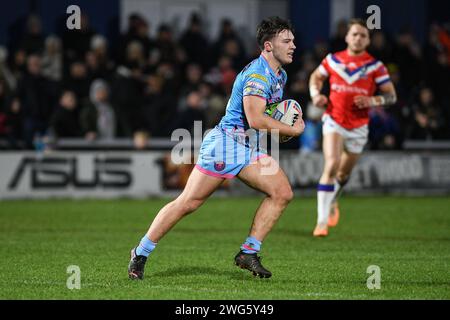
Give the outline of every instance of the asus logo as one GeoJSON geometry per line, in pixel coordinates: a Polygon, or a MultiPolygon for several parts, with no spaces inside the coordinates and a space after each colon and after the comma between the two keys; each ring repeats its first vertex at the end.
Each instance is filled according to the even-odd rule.
{"type": "Polygon", "coordinates": [[[24,157],[19,164],[8,185],[8,189],[13,190],[21,183],[27,170],[30,170],[30,185],[32,189],[47,189],[52,188],[57,189],[72,186],[78,189],[92,189],[98,187],[113,189],[121,189],[129,187],[134,179],[128,169],[132,162],[130,158],[122,157],[111,157],[99,158],[95,157],[93,160],[93,171],[89,179],[81,179],[79,176],[79,170],[78,159],[74,157],[60,158],[62,157],[48,157],[41,159],[37,159],[33,157],[24,157]]]}

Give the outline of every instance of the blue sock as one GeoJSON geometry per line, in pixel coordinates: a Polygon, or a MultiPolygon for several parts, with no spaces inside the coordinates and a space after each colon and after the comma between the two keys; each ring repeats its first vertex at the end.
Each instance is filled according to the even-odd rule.
{"type": "Polygon", "coordinates": [[[155,248],[157,244],[153,242],[145,235],[141,240],[140,244],[136,247],[136,255],[141,255],[147,257],[150,255],[150,254],[155,248]]]}
{"type": "Polygon", "coordinates": [[[260,241],[253,237],[249,236],[246,240],[242,245],[241,247],[240,247],[243,252],[249,254],[258,253],[260,250],[261,245],[261,241],[260,241]]]}

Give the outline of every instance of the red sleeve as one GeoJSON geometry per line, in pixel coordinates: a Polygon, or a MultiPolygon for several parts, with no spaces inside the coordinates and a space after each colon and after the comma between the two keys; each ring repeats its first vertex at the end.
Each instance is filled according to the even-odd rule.
{"type": "Polygon", "coordinates": [[[319,66],[319,71],[323,76],[328,77],[329,77],[330,73],[331,73],[331,69],[328,63],[329,54],[328,56],[324,58],[319,66]]]}
{"type": "Polygon", "coordinates": [[[383,63],[380,62],[380,66],[376,69],[374,73],[374,77],[375,83],[379,86],[390,81],[391,81],[387,68],[385,67],[383,63]]]}

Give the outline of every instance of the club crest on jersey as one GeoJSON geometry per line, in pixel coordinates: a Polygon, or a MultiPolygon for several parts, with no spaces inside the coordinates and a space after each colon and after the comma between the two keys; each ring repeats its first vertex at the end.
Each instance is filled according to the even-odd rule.
{"type": "Polygon", "coordinates": [[[223,161],[215,161],[214,164],[214,169],[217,171],[222,171],[225,167],[225,162],[223,161]]]}
{"type": "Polygon", "coordinates": [[[367,68],[368,67],[364,66],[360,69],[360,78],[363,79],[367,79],[367,68]]]}

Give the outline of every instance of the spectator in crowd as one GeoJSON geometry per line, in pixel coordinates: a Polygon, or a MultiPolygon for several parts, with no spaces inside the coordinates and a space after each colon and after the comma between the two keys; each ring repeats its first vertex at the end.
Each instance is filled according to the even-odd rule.
{"type": "Polygon", "coordinates": [[[143,128],[143,121],[141,112],[143,95],[145,87],[144,75],[141,68],[137,62],[129,62],[126,67],[123,65],[118,68],[115,76],[112,82],[112,102],[113,100],[118,123],[118,136],[131,137],[135,131],[143,128]]]}
{"type": "Polygon", "coordinates": [[[327,55],[329,51],[328,48],[328,44],[325,40],[321,39],[318,39],[315,43],[313,47],[313,56],[315,61],[322,61],[327,55]]]}
{"type": "Polygon", "coordinates": [[[102,71],[97,57],[93,51],[87,51],[85,57],[85,64],[86,66],[89,79],[96,79],[100,78],[105,79],[107,76],[103,73],[103,69],[102,71]]]}
{"type": "Polygon", "coordinates": [[[51,135],[55,138],[62,138],[81,137],[81,130],[79,118],[79,114],[77,110],[77,101],[76,96],[73,91],[68,90],[64,90],[59,100],[59,103],[57,107],[50,120],[50,131],[51,135]]]}
{"type": "Polygon", "coordinates": [[[120,37],[119,42],[119,48],[118,59],[120,63],[124,63],[126,55],[126,51],[123,49],[127,48],[130,43],[135,41],[139,42],[142,48],[145,59],[148,59],[150,54],[155,48],[155,43],[150,37],[150,26],[146,20],[143,17],[136,13],[129,15],[128,22],[128,28],[127,32],[120,37]]]}
{"type": "Polygon", "coordinates": [[[306,107],[310,99],[308,79],[308,75],[303,71],[299,71],[294,77],[289,86],[286,95],[290,98],[295,100],[300,103],[301,106],[306,107]]]}
{"type": "Polygon", "coordinates": [[[151,54],[152,58],[152,63],[161,62],[166,62],[177,63],[178,59],[179,49],[173,38],[172,28],[167,24],[163,24],[158,27],[158,32],[155,44],[155,48],[151,54]]]}
{"type": "Polygon", "coordinates": [[[27,60],[27,73],[19,80],[17,92],[23,111],[22,116],[23,114],[24,137],[26,145],[31,148],[33,145],[33,140],[36,134],[41,135],[45,134],[48,124],[49,117],[52,112],[52,106],[54,102],[54,97],[47,80],[42,76],[41,69],[41,58],[37,55],[31,54],[27,60]]]}
{"type": "Polygon", "coordinates": [[[0,137],[1,137],[5,136],[6,132],[6,104],[7,100],[6,87],[5,81],[0,77],[0,137]]]}
{"type": "Polygon", "coordinates": [[[19,50],[15,51],[13,55],[11,56],[10,61],[8,64],[11,72],[15,79],[15,81],[12,88],[16,88],[17,82],[26,72],[26,67],[27,55],[24,49],[17,49],[19,50]]]}
{"type": "Polygon", "coordinates": [[[209,72],[204,76],[204,80],[205,80],[212,84],[226,96],[229,96],[231,93],[233,84],[236,77],[237,73],[233,67],[233,62],[230,56],[224,55],[220,56],[216,67],[211,68],[209,72]]]}
{"type": "Polygon", "coordinates": [[[371,37],[371,44],[369,48],[368,47],[368,52],[379,60],[384,62],[386,64],[393,62],[392,49],[387,40],[384,32],[380,30],[375,30],[371,37]]]}
{"type": "Polygon", "coordinates": [[[246,51],[242,41],[239,36],[238,36],[230,19],[223,19],[221,23],[221,28],[218,37],[216,41],[213,45],[211,50],[213,59],[210,66],[214,66],[225,51],[225,45],[229,40],[233,40],[237,44],[238,50],[243,57],[246,57],[246,51]]]}
{"type": "Polygon", "coordinates": [[[241,47],[240,47],[238,42],[234,39],[229,39],[225,41],[223,48],[223,54],[220,56],[226,56],[230,58],[232,62],[232,68],[235,70],[241,70],[245,65],[248,61],[246,59],[244,51],[241,51],[241,47]]]}
{"type": "MultiPolygon", "coordinates": [[[[429,33],[428,40],[425,46],[424,53],[428,65],[426,69],[426,80],[434,90],[438,99],[447,105],[450,104],[450,99],[445,99],[448,95],[448,90],[450,87],[450,61],[449,57],[450,53],[450,49],[445,44],[446,33],[442,28],[437,25],[431,25],[429,33]]],[[[450,38],[450,35],[446,35],[450,38]]]]}
{"type": "Polygon", "coordinates": [[[309,103],[302,105],[306,107],[306,114],[305,129],[302,135],[299,137],[301,149],[302,152],[311,152],[317,150],[321,148],[322,136],[322,123],[321,118],[323,114],[323,109],[314,106],[310,100],[309,103]]]}
{"type": "MultiPolygon", "coordinates": [[[[391,80],[396,90],[397,96],[397,102],[381,112],[377,114],[375,113],[371,114],[371,121],[387,120],[389,125],[389,130],[395,139],[388,138],[389,142],[396,142],[392,144],[395,149],[400,149],[406,137],[406,133],[412,120],[413,114],[410,104],[410,98],[407,90],[401,80],[400,70],[396,64],[391,63],[386,66],[389,72],[391,80]]],[[[371,138],[375,139],[375,136],[369,136],[369,141],[371,146],[376,147],[378,143],[370,140],[371,138]]],[[[373,126],[378,126],[374,122],[373,126]]],[[[385,143],[386,148],[389,143],[385,143]]],[[[368,126],[371,126],[370,122],[368,126]]]]}
{"type": "Polygon", "coordinates": [[[442,51],[446,52],[447,56],[448,63],[450,64],[450,22],[448,21],[441,27],[439,27],[438,34],[439,41],[442,46],[443,50],[442,51]]]}
{"type": "Polygon", "coordinates": [[[207,110],[205,113],[205,124],[206,128],[213,128],[220,120],[225,113],[227,102],[228,96],[223,95],[223,91],[217,87],[208,82],[204,81],[199,85],[199,91],[203,99],[204,99],[207,110]]]}
{"type": "Polygon", "coordinates": [[[182,47],[186,53],[188,60],[195,63],[199,64],[206,69],[208,63],[209,51],[209,44],[207,39],[202,33],[202,23],[199,15],[194,13],[191,16],[188,28],[182,35],[179,42],[182,47]]]}
{"type": "Polygon", "coordinates": [[[409,138],[416,140],[431,140],[442,139],[445,135],[445,130],[448,129],[448,125],[445,121],[445,119],[442,115],[442,110],[435,100],[434,94],[430,87],[424,86],[419,91],[417,100],[412,107],[414,114],[414,121],[412,124],[409,138]]]}
{"type": "MultiPolygon", "coordinates": [[[[156,74],[162,78],[164,82],[163,90],[170,92],[172,96],[178,96],[180,87],[183,82],[183,76],[181,70],[181,66],[168,61],[164,61],[159,63],[156,69],[156,74]]],[[[147,68],[147,74],[153,73],[154,68],[147,68]]]]}
{"type": "Polygon", "coordinates": [[[202,132],[204,132],[205,118],[205,114],[206,102],[199,91],[195,90],[189,93],[186,98],[185,102],[180,105],[179,108],[179,116],[175,118],[172,130],[179,128],[187,129],[192,135],[194,132],[194,121],[201,121],[202,127],[202,132]]]}
{"type": "Polygon", "coordinates": [[[237,75],[237,73],[233,67],[233,63],[232,59],[228,56],[224,55],[219,58],[218,63],[218,67],[220,74],[220,83],[219,83],[223,93],[227,96],[230,96],[234,82],[235,79],[237,75]]]}
{"type": "Polygon", "coordinates": [[[42,33],[42,28],[41,19],[36,15],[30,15],[27,20],[26,27],[26,31],[22,39],[20,44],[20,48],[24,50],[27,55],[32,54],[41,54],[44,48],[44,37],[42,33]]]}
{"type": "Polygon", "coordinates": [[[146,148],[149,141],[149,136],[148,132],[143,130],[138,130],[140,131],[136,131],[133,136],[133,145],[136,150],[143,150],[146,148]]]}
{"type": "Polygon", "coordinates": [[[330,51],[334,53],[335,52],[341,51],[346,49],[347,45],[345,41],[345,37],[347,33],[347,29],[348,21],[344,19],[342,19],[337,22],[335,30],[336,30],[334,35],[330,42],[330,51]]]}
{"type": "Polygon", "coordinates": [[[96,140],[112,140],[116,135],[116,116],[113,108],[109,100],[109,88],[106,82],[100,79],[98,79],[93,81],[90,88],[90,101],[85,105],[81,111],[81,120],[82,130],[85,136],[88,141],[96,140]]]}
{"type": "Polygon", "coordinates": [[[61,44],[61,40],[55,36],[48,36],[45,40],[45,49],[42,56],[42,75],[46,78],[51,81],[57,82],[61,81],[63,73],[63,53],[61,44]]]}
{"type": "Polygon", "coordinates": [[[12,96],[8,98],[5,104],[5,133],[8,143],[10,149],[21,149],[25,147],[21,142],[23,139],[23,113],[20,100],[17,96],[12,96]]]}
{"type": "Polygon", "coordinates": [[[88,99],[89,93],[90,84],[90,80],[88,76],[87,68],[84,62],[80,61],[74,61],[70,66],[69,74],[66,78],[63,83],[63,87],[64,87],[71,91],[75,93],[77,101],[82,101],[88,99]]]}
{"type": "Polygon", "coordinates": [[[3,86],[4,84],[4,88],[5,94],[9,94],[11,92],[16,89],[17,82],[17,78],[16,77],[13,73],[8,63],[8,50],[4,46],[0,46],[0,81],[4,81],[3,86]]]}
{"type": "Polygon", "coordinates": [[[390,113],[386,109],[378,107],[371,110],[369,113],[370,120],[369,125],[369,137],[370,149],[374,150],[378,150],[399,149],[400,147],[401,137],[400,126],[396,118],[390,113]]]}
{"type": "Polygon", "coordinates": [[[302,71],[306,72],[308,75],[312,73],[316,67],[318,63],[320,63],[321,60],[317,60],[312,52],[306,52],[303,57],[302,71]]]}
{"type": "Polygon", "coordinates": [[[140,69],[141,70],[144,68],[146,63],[143,47],[140,42],[136,41],[133,41],[128,44],[126,51],[125,66],[129,66],[132,64],[136,64],[140,69]]]}
{"type": "Polygon", "coordinates": [[[96,35],[92,36],[90,50],[86,54],[85,60],[87,65],[90,78],[95,79],[100,78],[109,80],[113,74],[114,68],[114,64],[112,60],[110,60],[108,52],[108,43],[106,38],[101,35],[96,35]]]}
{"type": "Polygon", "coordinates": [[[420,82],[421,78],[423,77],[422,72],[422,67],[421,62],[422,54],[421,49],[414,36],[412,32],[408,28],[404,28],[398,36],[394,51],[394,57],[395,63],[399,66],[402,78],[408,90],[411,90],[416,84],[420,82]]]}
{"type": "Polygon", "coordinates": [[[156,74],[152,74],[147,77],[147,81],[143,99],[142,115],[145,122],[145,129],[149,132],[151,136],[157,136],[159,137],[171,135],[170,126],[166,125],[172,122],[176,113],[176,99],[169,92],[164,90],[164,79],[156,74]]]}
{"type": "Polygon", "coordinates": [[[200,65],[195,63],[189,63],[186,67],[184,80],[180,90],[180,99],[184,99],[188,93],[194,90],[197,90],[201,82],[203,77],[203,73],[202,69],[200,65]]]}

